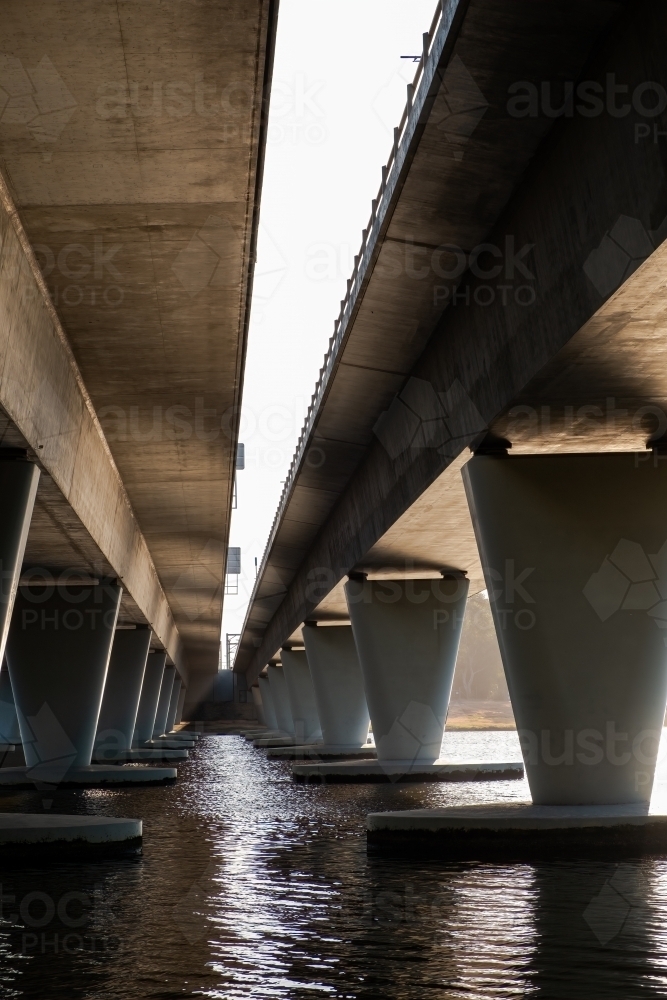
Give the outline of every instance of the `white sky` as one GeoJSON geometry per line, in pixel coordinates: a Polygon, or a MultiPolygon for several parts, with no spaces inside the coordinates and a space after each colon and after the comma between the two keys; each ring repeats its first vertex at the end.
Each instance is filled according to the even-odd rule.
{"type": "Polygon", "coordinates": [[[257,261],[246,365],[240,440],[246,445],[246,470],[238,473],[238,508],[233,512],[230,543],[243,551],[238,596],[225,596],[222,633],[240,633],[255,579],[255,557],[259,565],[299,435],[352,267],[390,149],[406,99],[406,84],[413,79],[417,64],[399,57],[419,54],[436,7],[436,0],[281,0],[263,189],[257,261]]]}

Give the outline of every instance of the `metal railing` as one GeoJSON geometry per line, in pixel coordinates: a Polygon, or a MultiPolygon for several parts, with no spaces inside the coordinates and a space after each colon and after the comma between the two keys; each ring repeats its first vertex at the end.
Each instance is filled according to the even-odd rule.
{"type": "Polygon", "coordinates": [[[422,51],[412,83],[407,85],[407,101],[398,126],[394,130],[394,140],[387,163],[382,168],[382,178],[377,197],[372,200],[371,214],[367,227],[363,230],[360,251],[354,258],[354,266],[334,329],[305,419],[284,485],[265,549],[248,610],[248,615],[264,570],[267,559],[288,500],[312,430],[315,417],[323,397],[340,351],[357,296],[379,234],[381,223],[388,204],[388,194],[393,188],[405,155],[405,148],[413,134],[450,26],[458,5],[458,0],[441,0],[436,9],[429,31],[422,35],[422,51]]]}

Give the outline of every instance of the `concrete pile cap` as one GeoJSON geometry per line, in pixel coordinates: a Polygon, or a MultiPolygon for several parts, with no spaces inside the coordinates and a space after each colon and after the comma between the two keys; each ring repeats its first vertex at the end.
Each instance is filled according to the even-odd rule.
{"type": "Polygon", "coordinates": [[[486,804],[436,809],[421,809],[369,814],[367,818],[367,830],[420,830],[432,832],[474,830],[492,831],[521,830],[535,831],[628,826],[645,826],[649,824],[664,824],[667,834],[667,814],[651,814],[645,806],[632,804],[616,805],[540,806],[529,802],[507,804],[486,804]]]}
{"type": "Polygon", "coordinates": [[[97,816],[76,816],[51,814],[0,813],[0,844],[7,845],[49,844],[83,842],[90,844],[116,843],[139,840],[142,836],[142,821],[138,819],[112,818],[97,816]]]}

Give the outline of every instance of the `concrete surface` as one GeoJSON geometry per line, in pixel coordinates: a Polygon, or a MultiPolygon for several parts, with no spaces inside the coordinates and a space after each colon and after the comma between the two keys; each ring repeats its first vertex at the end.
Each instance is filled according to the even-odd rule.
{"type": "Polygon", "coordinates": [[[563,854],[580,853],[595,856],[604,852],[654,852],[662,854],[667,850],[667,814],[655,814],[641,806],[537,806],[527,802],[499,805],[485,804],[469,806],[373,813],[367,816],[368,844],[406,849],[409,845],[433,851],[443,857],[476,858],[490,855],[524,857],[543,852],[553,858],[563,854]]]}
{"type": "Polygon", "coordinates": [[[142,836],[142,821],[138,819],[113,818],[100,816],[85,816],[52,814],[0,813],[0,844],[4,847],[23,845],[38,848],[43,845],[76,844],[98,845],[139,842],[142,836]]]}
{"type": "Polygon", "coordinates": [[[10,767],[0,769],[0,788],[32,787],[41,783],[63,787],[103,787],[107,785],[136,785],[167,784],[173,782],[177,776],[176,768],[162,767],[110,765],[92,764],[86,767],[72,766],[64,772],[59,766],[46,764],[33,767],[10,767]]]}
{"type": "Polygon", "coordinates": [[[437,761],[430,763],[419,761],[381,761],[375,760],[355,761],[297,764],[293,765],[293,776],[296,781],[334,783],[381,783],[450,781],[478,781],[518,779],[524,776],[523,763],[486,763],[437,761]]]}

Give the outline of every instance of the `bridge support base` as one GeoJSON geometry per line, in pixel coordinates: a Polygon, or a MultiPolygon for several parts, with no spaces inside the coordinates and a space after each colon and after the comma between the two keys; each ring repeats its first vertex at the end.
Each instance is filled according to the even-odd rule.
{"type": "Polygon", "coordinates": [[[463,472],[533,801],[540,806],[647,804],[650,799],[667,694],[667,462],[648,452],[501,457],[477,455],[467,463],[463,472]]]}
{"type": "Polygon", "coordinates": [[[295,736],[299,744],[321,741],[322,735],[315,697],[315,693],[306,652],[301,650],[295,651],[283,649],[281,655],[284,677],[286,683],[295,736]]]}
{"type": "Polygon", "coordinates": [[[433,764],[439,759],[468,590],[468,581],[459,573],[445,579],[399,580],[349,580],[345,589],[357,651],[359,656],[378,760],[433,764]]]}
{"type": "Polygon", "coordinates": [[[318,626],[306,624],[302,629],[322,731],[324,744],[331,747],[344,746],[362,748],[368,739],[369,717],[362,674],[351,626],[318,626]]]}

